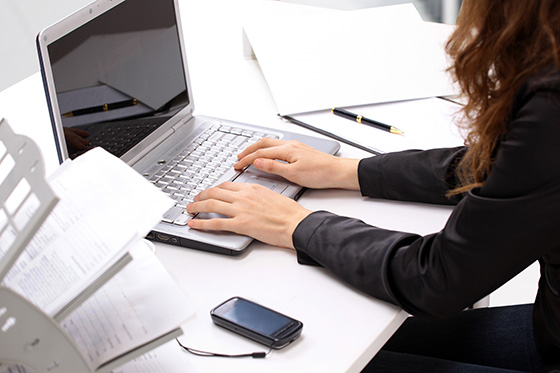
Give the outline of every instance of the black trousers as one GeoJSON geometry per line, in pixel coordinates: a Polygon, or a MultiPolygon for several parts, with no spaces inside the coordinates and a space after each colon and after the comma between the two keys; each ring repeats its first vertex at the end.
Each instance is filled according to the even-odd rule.
{"type": "Polygon", "coordinates": [[[407,319],[399,329],[365,368],[362,372],[542,372],[542,366],[539,360],[534,342],[532,323],[533,304],[502,307],[483,308],[464,311],[452,318],[444,320],[424,320],[413,317],[407,319]]]}

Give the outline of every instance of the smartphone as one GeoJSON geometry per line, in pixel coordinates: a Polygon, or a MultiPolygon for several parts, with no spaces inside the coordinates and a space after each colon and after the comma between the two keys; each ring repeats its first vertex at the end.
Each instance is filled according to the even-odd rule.
{"type": "Polygon", "coordinates": [[[302,322],[246,299],[239,297],[233,297],[214,308],[210,313],[212,319],[215,324],[223,327],[275,349],[279,349],[284,347],[289,344],[300,336],[302,331],[303,326],[302,322]]]}

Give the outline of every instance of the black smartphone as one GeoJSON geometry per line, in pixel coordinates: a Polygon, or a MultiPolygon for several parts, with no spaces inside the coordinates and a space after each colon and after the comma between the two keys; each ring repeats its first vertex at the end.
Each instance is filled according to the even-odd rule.
{"type": "Polygon", "coordinates": [[[211,310],[210,314],[214,323],[272,348],[279,349],[284,347],[299,337],[301,334],[303,326],[302,322],[246,299],[239,297],[233,297],[211,310]]]}

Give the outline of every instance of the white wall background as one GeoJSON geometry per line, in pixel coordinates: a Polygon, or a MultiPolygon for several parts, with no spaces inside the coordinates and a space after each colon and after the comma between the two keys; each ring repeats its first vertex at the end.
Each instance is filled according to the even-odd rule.
{"type": "Polygon", "coordinates": [[[90,0],[0,0],[0,91],[39,70],[35,41],[36,36],[40,30],[91,2],[90,0]]]}
{"type": "MultiPolygon", "coordinates": [[[[35,42],[36,36],[41,29],[92,2],[92,0],[0,0],[0,91],[6,88],[39,70],[35,42]]],[[[408,2],[411,0],[281,0],[284,1],[343,9],[355,9],[364,7],[379,6],[408,2]]],[[[426,20],[434,21],[437,16],[435,12],[452,14],[444,17],[450,23],[454,23],[454,15],[457,11],[457,0],[412,0],[426,20]],[[436,6],[441,1],[442,9],[436,6]]]]}

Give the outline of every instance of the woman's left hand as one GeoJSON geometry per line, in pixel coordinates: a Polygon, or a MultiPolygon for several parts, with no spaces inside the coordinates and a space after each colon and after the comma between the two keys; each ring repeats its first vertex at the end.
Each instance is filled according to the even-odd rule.
{"type": "Polygon", "coordinates": [[[270,190],[264,186],[248,183],[238,183],[226,182],[213,188],[203,191],[195,197],[195,201],[187,206],[187,211],[192,214],[199,213],[217,213],[231,217],[229,218],[193,219],[188,224],[192,229],[211,230],[221,230],[249,236],[266,243],[276,246],[293,248],[292,235],[299,223],[311,213],[293,200],[270,190]]]}

